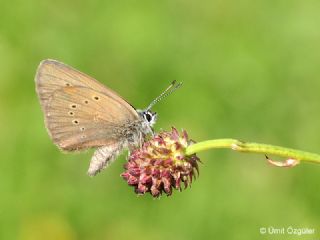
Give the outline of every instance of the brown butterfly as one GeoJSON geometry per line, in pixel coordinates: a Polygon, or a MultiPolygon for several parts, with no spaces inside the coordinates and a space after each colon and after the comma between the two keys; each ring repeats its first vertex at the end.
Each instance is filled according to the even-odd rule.
{"type": "Polygon", "coordinates": [[[181,86],[181,83],[174,82],[144,110],[137,110],[125,100],[115,92],[92,78],[64,64],[54,60],[45,60],[40,63],[35,77],[36,89],[45,118],[45,124],[49,134],[53,141],[61,150],[68,151],[84,150],[90,148],[97,148],[92,157],[88,171],[89,176],[93,176],[109,165],[126,148],[132,150],[140,146],[145,140],[146,136],[153,133],[152,127],[155,123],[158,115],[150,110],[152,106],[181,86]]]}

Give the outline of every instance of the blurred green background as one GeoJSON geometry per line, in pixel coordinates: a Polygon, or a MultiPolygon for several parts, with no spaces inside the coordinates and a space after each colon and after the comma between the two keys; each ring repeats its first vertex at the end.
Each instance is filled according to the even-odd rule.
{"type": "Polygon", "coordinates": [[[160,115],[155,129],[186,128],[191,138],[201,140],[229,137],[296,148],[320,153],[320,66],[320,0],[239,1],[223,0],[118,1],[114,0],[70,1],[11,0],[0,2],[0,155],[0,239],[60,239],[64,240],[87,239],[176,239],[314,239],[319,236],[320,226],[319,166],[306,163],[292,169],[280,169],[268,166],[263,155],[235,153],[229,150],[210,151],[198,154],[203,162],[200,168],[200,178],[196,180],[190,189],[154,201],[149,195],[138,198],[120,177],[125,160],[123,156],[108,169],[94,178],[89,178],[86,174],[92,151],[81,154],[62,154],[52,143],[44,127],[43,117],[35,91],[34,77],[37,66],[42,59],[51,58],[64,62],[92,76],[118,92],[136,107],[143,108],[173,80],[183,81],[184,87],[153,109],[160,115]],[[260,235],[259,229],[266,226],[283,227],[291,226],[315,228],[316,234],[310,236],[260,235]]]}

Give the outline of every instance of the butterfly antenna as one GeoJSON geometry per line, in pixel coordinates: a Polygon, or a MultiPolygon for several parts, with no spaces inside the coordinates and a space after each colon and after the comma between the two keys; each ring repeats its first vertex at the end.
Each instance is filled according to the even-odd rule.
{"type": "Polygon", "coordinates": [[[153,100],[147,108],[146,111],[150,110],[153,106],[164,98],[168,96],[176,90],[181,87],[182,83],[182,82],[177,83],[175,79],[167,88],[167,89],[162,92],[157,98],[153,100]]]}

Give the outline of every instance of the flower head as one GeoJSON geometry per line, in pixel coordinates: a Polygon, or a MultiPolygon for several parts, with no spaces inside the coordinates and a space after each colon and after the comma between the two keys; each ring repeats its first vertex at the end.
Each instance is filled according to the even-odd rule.
{"type": "Polygon", "coordinates": [[[187,131],[183,131],[181,135],[178,132],[174,127],[171,132],[162,132],[143,144],[142,148],[134,150],[129,157],[128,161],[124,166],[125,172],[120,175],[126,180],[129,185],[134,187],[136,193],[141,195],[150,192],[153,197],[159,197],[163,192],[169,196],[172,194],[172,188],[182,190],[182,184],[185,188],[191,184],[193,179],[195,176],[195,169],[198,174],[198,164],[199,158],[194,154],[187,156],[185,153],[185,149],[193,142],[188,139],[187,131]]]}

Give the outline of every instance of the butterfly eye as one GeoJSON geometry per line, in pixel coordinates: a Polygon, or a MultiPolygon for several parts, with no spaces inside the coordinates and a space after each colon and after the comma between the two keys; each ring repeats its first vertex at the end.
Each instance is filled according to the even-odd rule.
{"type": "Polygon", "coordinates": [[[145,112],[145,118],[149,123],[152,119],[152,118],[151,114],[147,112],[146,114],[145,112]]]}

